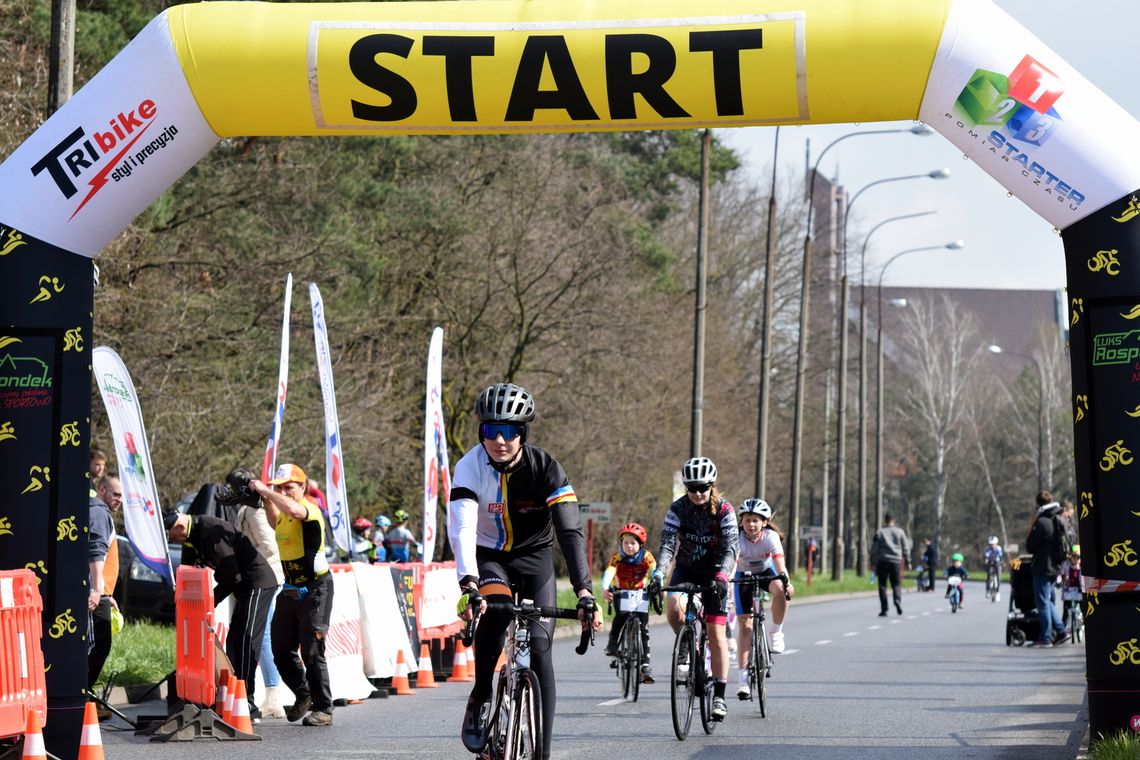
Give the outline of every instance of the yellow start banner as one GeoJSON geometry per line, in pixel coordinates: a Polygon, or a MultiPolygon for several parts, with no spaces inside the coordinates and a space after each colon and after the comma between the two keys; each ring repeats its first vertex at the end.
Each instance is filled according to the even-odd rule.
{"type": "Polygon", "coordinates": [[[171,34],[190,87],[208,123],[219,136],[266,135],[616,130],[879,120],[916,118],[950,0],[904,4],[874,0],[802,0],[798,2],[643,2],[603,3],[524,0],[517,2],[433,2],[304,4],[216,3],[176,6],[168,11],[171,34]]]}

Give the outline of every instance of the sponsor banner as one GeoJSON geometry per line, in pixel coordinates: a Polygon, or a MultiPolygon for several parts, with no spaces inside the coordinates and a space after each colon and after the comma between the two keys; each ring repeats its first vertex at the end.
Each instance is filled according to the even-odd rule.
{"type": "Polygon", "coordinates": [[[336,545],[345,553],[350,553],[349,516],[343,469],[343,458],[326,322],[324,316],[323,302],[316,284],[310,283],[310,291],[316,352],[323,400],[326,446],[326,494],[329,522],[336,545]]]}
{"type": "Polygon", "coordinates": [[[437,327],[433,332],[429,347],[427,366],[427,382],[425,402],[424,481],[423,562],[430,563],[433,559],[437,530],[437,512],[441,483],[445,503],[449,500],[450,476],[442,406],[442,384],[441,375],[443,336],[443,328],[437,327]]]}
{"type": "Polygon", "coordinates": [[[122,490],[122,511],[129,539],[140,560],[154,572],[174,586],[174,576],[169,557],[166,532],[162,523],[162,517],[141,410],[135,388],[125,365],[114,349],[101,345],[92,351],[93,378],[100,391],[112,429],[122,490]]]}
{"type": "Polygon", "coordinates": [[[749,0],[712,0],[697,7],[681,0],[630,0],[618,4],[505,2],[464,2],[344,4],[187,4],[167,11],[188,81],[211,125],[223,136],[264,135],[616,130],[905,119],[916,116],[950,0],[903,3],[884,0],[804,0],[760,8],[749,0]]]}
{"type": "Polygon", "coordinates": [[[1085,630],[1086,640],[1085,645],[1088,688],[1090,731],[1096,731],[1098,735],[1109,735],[1125,728],[1140,730],[1140,691],[1137,687],[1137,679],[1140,672],[1140,649],[1136,634],[1140,627],[1140,594],[1132,592],[1111,594],[1086,594],[1083,603],[1086,625],[1085,630]]]}
{"type": "Polygon", "coordinates": [[[1140,182],[1140,155],[1123,148],[1140,142],[1140,124],[1002,10],[990,3],[958,2],[953,5],[930,76],[920,118],[949,139],[974,162],[1053,225],[1062,230],[1123,194],[1140,182]]]}
{"type": "Polygon", "coordinates": [[[195,103],[171,40],[165,13],[152,21],[137,37],[0,165],[0,205],[6,220],[25,232],[76,253],[92,257],[202,157],[218,140],[195,103]]]}
{"type": "Polygon", "coordinates": [[[1140,506],[1134,500],[1140,464],[1133,461],[1140,452],[1140,231],[1140,188],[1118,199],[1064,231],[1068,286],[1069,340],[1073,396],[1071,400],[1077,487],[1076,499],[1082,545],[1082,572],[1112,582],[1140,582],[1140,506]]]}
{"type": "Polygon", "coordinates": [[[279,372],[274,415],[262,464],[260,480],[269,481],[276,469],[276,463],[283,426],[287,391],[289,357],[290,319],[292,284],[292,274],[289,273],[286,280],[281,337],[279,372]]]}
{"type": "MultiPolygon", "coordinates": [[[[419,627],[414,595],[415,575],[414,566],[390,565],[390,570],[396,594],[397,603],[401,617],[404,623],[411,650],[416,655],[409,663],[418,662],[419,643],[419,627]]],[[[412,670],[416,669],[413,665],[412,670]]]]}
{"type": "Polygon", "coordinates": [[[460,595],[459,589],[456,583],[455,563],[449,563],[445,566],[427,568],[423,574],[420,608],[418,622],[420,630],[450,626],[460,621],[456,611],[460,595]]]}

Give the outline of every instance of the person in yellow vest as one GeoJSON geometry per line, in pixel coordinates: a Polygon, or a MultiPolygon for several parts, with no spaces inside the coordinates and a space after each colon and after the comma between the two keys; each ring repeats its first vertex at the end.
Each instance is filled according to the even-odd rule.
{"type": "Polygon", "coordinates": [[[325,555],[324,519],[319,507],[306,497],[307,476],[296,464],[285,464],[278,467],[275,477],[266,484],[257,479],[250,480],[250,488],[261,497],[269,523],[274,526],[285,582],[277,601],[271,625],[271,635],[274,660],[282,678],[296,697],[296,702],[285,710],[289,722],[300,720],[307,726],[331,726],[333,708],[330,683],[325,654],[325,639],[328,633],[334,592],[333,580],[325,555]]]}

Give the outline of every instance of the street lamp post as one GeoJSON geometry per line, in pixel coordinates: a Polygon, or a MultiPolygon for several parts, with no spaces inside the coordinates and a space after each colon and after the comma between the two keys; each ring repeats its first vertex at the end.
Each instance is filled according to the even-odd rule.
{"type": "MultiPolygon", "coordinates": [[[[907,129],[876,130],[848,133],[832,141],[820,154],[812,168],[808,188],[808,209],[802,268],[799,336],[798,341],[792,455],[792,477],[790,493],[790,529],[793,542],[799,542],[799,507],[801,484],[802,458],[803,415],[806,371],[806,349],[808,337],[808,321],[813,229],[812,224],[812,214],[814,206],[814,187],[819,165],[826,153],[837,144],[851,137],[909,132],[916,135],[929,135],[934,131],[921,123],[907,129]]],[[[826,546],[826,518],[823,518],[823,545],[826,546]]]]}
{"type": "MultiPolygon", "coordinates": [[[[776,126],[774,142],[771,191],[768,208],[764,298],[763,302],[758,424],[755,485],[754,495],[758,498],[766,498],[766,467],[772,354],[771,349],[771,319],[776,263],[776,238],[775,227],[777,204],[776,198],[777,164],[780,127],[776,126]]],[[[795,569],[798,556],[797,541],[793,540],[785,550],[788,555],[788,564],[795,569]]]]}
{"type": "MultiPolygon", "coordinates": [[[[849,298],[847,246],[848,241],[847,228],[852,206],[867,189],[886,183],[916,179],[944,179],[950,177],[950,169],[943,168],[926,173],[886,178],[874,181],[860,189],[847,204],[844,212],[840,318],[840,334],[837,439],[837,489],[835,513],[835,530],[842,536],[848,523],[846,508],[846,445],[848,336],[849,328],[848,312],[849,298]]],[[[863,381],[863,371],[865,343],[865,298],[861,292],[860,307],[860,383],[859,512],[858,528],[853,538],[857,539],[856,573],[861,576],[866,574],[867,556],[865,478],[865,387],[863,381]]],[[[841,580],[846,557],[840,547],[837,566],[833,566],[833,578],[841,580]]],[[[861,257],[861,274],[864,261],[861,257]]]]}
{"type": "Polygon", "coordinates": [[[943,250],[961,250],[965,245],[962,239],[941,245],[927,246],[907,249],[895,254],[885,262],[880,271],[877,288],[878,304],[878,321],[877,346],[878,356],[877,379],[876,474],[876,500],[877,524],[881,525],[884,517],[883,500],[883,416],[884,365],[883,330],[883,303],[882,292],[884,275],[891,264],[902,256],[922,251],[943,250]]]}
{"type": "Polygon", "coordinates": [[[1049,483],[1052,471],[1051,452],[1051,432],[1047,423],[1045,392],[1045,382],[1046,376],[1041,362],[1034,356],[1004,350],[1000,345],[992,344],[987,347],[988,351],[994,354],[1003,354],[1031,361],[1037,370],[1039,383],[1038,424],[1038,455],[1037,459],[1038,481],[1038,491],[1049,490],[1049,483]]]}

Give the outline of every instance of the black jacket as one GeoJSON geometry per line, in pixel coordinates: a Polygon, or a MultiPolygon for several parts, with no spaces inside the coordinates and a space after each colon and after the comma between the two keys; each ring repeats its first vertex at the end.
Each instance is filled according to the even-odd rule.
{"type": "Polygon", "coordinates": [[[217,518],[205,515],[196,515],[192,517],[191,529],[183,547],[181,563],[208,567],[214,570],[215,581],[214,600],[216,604],[235,591],[246,591],[257,588],[264,589],[276,588],[278,584],[275,576],[265,560],[245,535],[239,532],[233,524],[217,518]]]}
{"type": "Polygon", "coordinates": [[[1062,508],[1056,502],[1040,507],[1035,521],[1027,538],[1026,549],[1033,555],[1032,568],[1034,574],[1047,577],[1056,577],[1060,572],[1060,565],[1056,560],[1054,555],[1057,550],[1057,545],[1063,541],[1063,535],[1057,531],[1054,518],[1060,514],[1062,508]]]}

